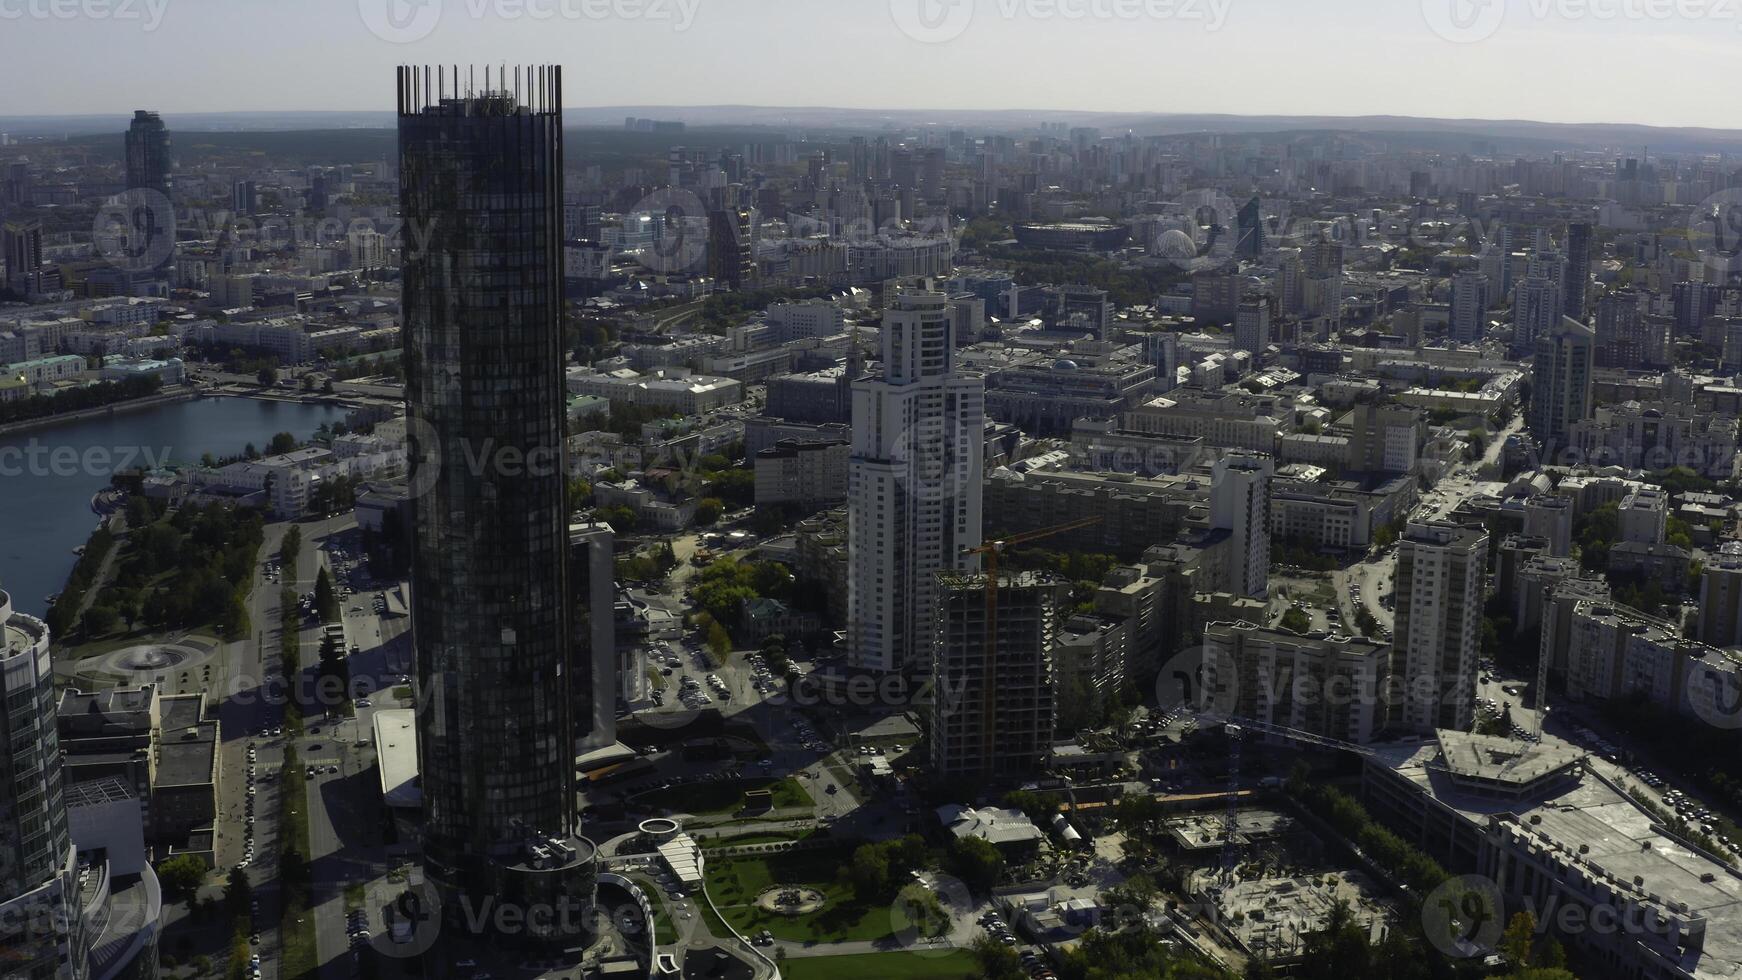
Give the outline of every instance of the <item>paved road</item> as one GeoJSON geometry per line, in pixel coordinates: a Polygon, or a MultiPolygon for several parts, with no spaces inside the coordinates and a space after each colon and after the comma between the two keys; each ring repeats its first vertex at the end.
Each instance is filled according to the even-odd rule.
{"type": "Polygon", "coordinates": [[[256,571],[247,606],[253,631],[251,638],[222,645],[209,689],[223,697],[218,709],[222,742],[219,753],[219,816],[214,844],[218,868],[226,870],[243,860],[251,839],[255,857],[247,870],[259,908],[255,918],[264,980],[276,980],[280,949],[276,927],[280,905],[277,856],[280,846],[277,815],[280,804],[282,743],[262,733],[283,723],[282,688],[279,677],[279,586],[265,579],[265,562],[277,557],[287,525],[269,525],[265,532],[261,566],[256,571]],[[254,819],[251,837],[247,822],[249,747],[255,750],[254,819]]]}

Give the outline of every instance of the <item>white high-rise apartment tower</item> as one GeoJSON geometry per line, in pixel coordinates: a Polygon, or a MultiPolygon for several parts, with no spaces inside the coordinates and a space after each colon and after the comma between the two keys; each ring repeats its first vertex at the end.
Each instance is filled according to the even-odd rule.
{"type": "Polygon", "coordinates": [[[1477,344],[1483,339],[1486,327],[1486,315],[1490,300],[1490,279],[1484,274],[1471,270],[1461,270],[1453,276],[1448,334],[1451,340],[1461,344],[1477,344]]]}
{"type": "Polygon", "coordinates": [[[1273,458],[1258,453],[1232,453],[1214,463],[1211,497],[1211,521],[1213,528],[1230,531],[1232,537],[1228,573],[1230,591],[1240,595],[1263,596],[1268,595],[1268,574],[1270,559],[1270,484],[1274,469],[1273,458]]]}
{"type": "Polygon", "coordinates": [[[981,546],[985,379],[957,373],[953,319],[942,293],[910,292],[897,295],[883,319],[881,373],[853,383],[853,433],[849,491],[849,664],[862,670],[885,672],[929,670],[938,572],[978,570],[979,559],[964,552],[981,546]]]}
{"type": "Polygon", "coordinates": [[[1404,730],[1425,735],[1441,728],[1467,732],[1473,719],[1482,614],[1485,595],[1488,536],[1482,529],[1441,522],[1410,523],[1400,543],[1397,562],[1395,634],[1391,675],[1400,695],[1392,705],[1392,724],[1404,730]]]}

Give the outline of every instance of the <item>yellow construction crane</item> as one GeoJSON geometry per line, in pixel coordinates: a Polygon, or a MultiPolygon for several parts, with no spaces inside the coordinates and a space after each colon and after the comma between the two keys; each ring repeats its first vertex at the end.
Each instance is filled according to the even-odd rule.
{"type": "Polygon", "coordinates": [[[1090,517],[1047,528],[1021,533],[1005,539],[993,541],[976,548],[965,549],[964,554],[985,556],[986,583],[985,595],[986,611],[985,636],[982,652],[986,662],[983,697],[984,733],[983,755],[988,765],[987,778],[991,777],[990,765],[997,732],[995,702],[998,689],[997,640],[999,589],[999,557],[1007,549],[1099,524],[1101,517],[1090,517]]]}

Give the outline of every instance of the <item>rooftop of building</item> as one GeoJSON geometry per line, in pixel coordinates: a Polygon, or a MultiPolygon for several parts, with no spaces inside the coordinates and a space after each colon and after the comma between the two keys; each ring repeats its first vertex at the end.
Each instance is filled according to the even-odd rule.
{"type": "Polygon", "coordinates": [[[1040,840],[1044,835],[1027,816],[1015,809],[985,808],[977,809],[956,804],[947,804],[935,810],[939,821],[957,838],[977,837],[996,845],[1015,844],[1040,840]]]}
{"type": "Polygon", "coordinates": [[[1623,792],[1606,763],[1591,759],[1581,779],[1544,783],[1540,793],[1520,798],[1474,792],[1458,783],[1444,767],[1439,740],[1376,744],[1373,762],[1409,782],[1443,806],[1480,826],[1494,821],[1530,839],[1564,863],[1578,867],[1588,876],[1614,882],[1610,890],[1640,902],[1651,902],[1666,909],[1685,906],[1688,915],[1703,916],[1706,930],[1703,952],[1694,963],[1682,963],[1682,969],[1695,977],[1731,980],[1742,977],[1742,872],[1668,834],[1659,821],[1623,792]]]}
{"type": "Polygon", "coordinates": [[[206,785],[212,783],[217,750],[217,726],[214,722],[176,730],[166,729],[158,743],[155,784],[157,788],[206,785]]]}
{"type": "Polygon", "coordinates": [[[69,688],[63,691],[57,714],[62,730],[88,734],[103,732],[148,731],[151,724],[151,712],[158,695],[155,686],[147,685],[137,688],[113,688],[90,692],[69,688]]]}
{"type": "Polygon", "coordinates": [[[161,728],[166,732],[198,725],[204,716],[204,695],[198,694],[163,695],[159,700],[161,728]]]}
{"type": "Polygon", "coordinates": [[[418,784],[419,772],[414,709],[381,709],[374,713],[372,727],[378,761],[378,771],[385,805],[392,808],[415,809],[422,805],[422,792],[418,784]]]}
{"type": "Polygon", "coordinates": [[[1539,744],[1477,734],[1443,730],[1436,733],[1443,761],[1449,771],[1455,776],[1514,785],[1528,784],[1557,772],[1563,772],[1585,758],[1585,753],[1560,743],[1539,744]]]}

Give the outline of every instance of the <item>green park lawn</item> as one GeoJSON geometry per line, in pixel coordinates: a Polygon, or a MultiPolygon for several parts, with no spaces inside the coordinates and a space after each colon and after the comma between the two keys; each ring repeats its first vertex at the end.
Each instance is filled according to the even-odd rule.
{"type": "Polygon", "coordinates": [[[779,939],[801,942],[873,941],[893,936],[905,921],[892,913],[891,901],[864,902],[857,898],[851,886],[838,881],[837,872],[851,860],[850,850],[829,849],[761,857],[709,860],[706,873],[708,892],[721,913],[740,933],[747,934],[766,929],[779,939]],[[754,903],[764,891],[778,884],[806,886],[821,891],[826,903],[817,913],[795,917],[766,913],[754,903]]]}

